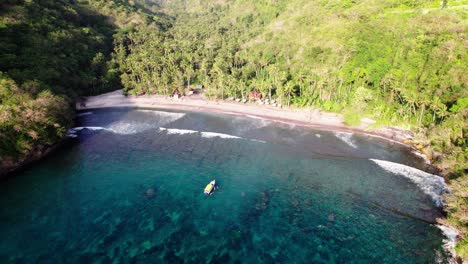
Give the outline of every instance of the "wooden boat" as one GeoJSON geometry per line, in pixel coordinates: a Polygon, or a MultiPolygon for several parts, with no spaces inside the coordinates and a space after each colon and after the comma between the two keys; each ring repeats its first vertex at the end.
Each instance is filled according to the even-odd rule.
{"type": "Polygon", "coordinates": [[[211,195],[212,193],[215,189],[216,182],[217,181],[213,180],[205,187],[204,192],[205,195],[211,195]]]}

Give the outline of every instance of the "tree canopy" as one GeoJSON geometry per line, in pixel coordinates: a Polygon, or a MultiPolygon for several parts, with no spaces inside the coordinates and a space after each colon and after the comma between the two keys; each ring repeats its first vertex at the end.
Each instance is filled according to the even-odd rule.
{"type": "MultiPolygon", "coordinates": [[[[291,107],[312,107],[328,111],[343,113],[347,124],[358,124],[363,116],[375,119],[378,125],[402,126],[418,132],[418,143],[443,172],[466,188],[468,108],[466,33],[466,0],[452,1],[404,0],[388,1],[314,0],[263,0],[257,1],[235,0],[74,0],[52,1],[3,0],[0,4],[0,159],[2,165],[9,164],[39,147],[52,144],[64,136],[73,119],[72,102],[78,97],[123,88],[126,94],[164,94],[193,85],[203,85],[206,97],[222,99],[233,97],[247,99],[250,92],[260,93],[265,97],[291,107]]],[[[466,215],[466,190],[459,195],[465,204],[452,207],[454,214],[466,215]]],[[[467,218],[458,217],[457,225],[468,226],[467,218]]]]}

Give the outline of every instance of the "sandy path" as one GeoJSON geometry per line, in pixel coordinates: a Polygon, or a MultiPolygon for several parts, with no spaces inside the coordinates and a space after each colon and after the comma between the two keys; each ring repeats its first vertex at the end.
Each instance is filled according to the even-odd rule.
{"type": "Polygon", "coordinates": [[[334,130],[354,132],[382,137],[388,140],[395,141],[401,143],[405,140],[413,138],[410,131],[395,128],[383,127],[376,129],[369,129],[375,121],[368,119],[363,119],[359,127],[352,127],[344,124],[342,115],[322,112],[314,109],[287,109],[264,105],[248,104],[239,103],[232,101],[214,101],[201,99],[200,97],[185,97],[181,99],[175,99],[157,95],[135,97],[133,96],[123,96],[121,90],[116,91],[96,96],[86,97],[85,104],[77,103],[75,108],[82,110],[98,108],[119,107],[130,107],[181,110],[204,112],[214,112],[237,115],[241,115],[254,118],[261,118],[279,122],[292,124],[326,130],[334,130]]]}

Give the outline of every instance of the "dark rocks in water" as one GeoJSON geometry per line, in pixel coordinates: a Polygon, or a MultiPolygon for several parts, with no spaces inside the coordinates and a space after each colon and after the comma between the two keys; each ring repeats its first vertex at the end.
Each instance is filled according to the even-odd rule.
{"type": "Polygon", "coordinates": [[[150,188],[146,190],[145,194],[146,198],[150,198],[149,199],[154,197],[156,193],[154,188],[150,188]]]}
{"type": "Polygon", "coordinates": [[[159,245],[154,245],[156,246],[153,246],[147,249],[143,252],[143,254],[148,255],[156,255],[163,251],[164,249],[164,247],[159,245]]]}
{"type": "Polygon", "coordinates": [[[123,233],[122,230],[125,227],[126,223],[124,220],[113,227],[109,235],[105,236],[103,240],[102,239],[102,244],[99,246],[102,248],[106,248],[117,240],[121,235],[123,233]]]}
{"type": "Polygon", "coordinates": [[[175,264],[178,263],[184,263],[184,260],[176,255],[174,252],[175,251],[170,250],[172,251],[168,251],[164,256],[164,261],[167,263],[175,264]]]}
{"type": "Polygon", "coordinates": [[[217,255],[213,256],[213,257],[210,262],[211,263],[229,263],[231,260],[231,258],[229,254],[227,253],[225,253],[219,256],[220,255],[217,255]]]}
{"type": "Polygon", "coordinates": [[[328,214],[328,221],[333,222],[335,221],[335,215],[334,214],[330,214],[329,216],[328,214]]]}

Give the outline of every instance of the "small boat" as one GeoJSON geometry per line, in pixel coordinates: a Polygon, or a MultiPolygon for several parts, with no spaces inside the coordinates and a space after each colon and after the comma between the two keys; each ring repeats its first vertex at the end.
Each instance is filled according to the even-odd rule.
{"type": "Polygon", "coordinates": [[[204,192],[205,195],[209,195],[213,193],[212,192],[215,190],[215,186],[216,182],[217,181],[213,180],[205,187],[204,192]]]}

